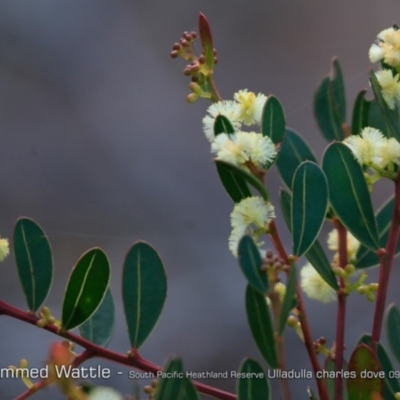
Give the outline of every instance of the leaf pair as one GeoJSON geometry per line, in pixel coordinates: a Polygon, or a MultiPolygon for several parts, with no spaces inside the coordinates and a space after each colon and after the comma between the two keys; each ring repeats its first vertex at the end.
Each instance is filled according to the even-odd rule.
{"type": "MultiPolygon", "coordinates": [[[[98,247],[85,252],[72,270],[65,292],[62,308],[62,329],[70,330],[81,325],[81,332],[82,336],[100,345],[105,346],[111,338],[114,325],[115,308],[111,293],[108,288],[110,277],[110,266],[106,254],[98,247]]],[[[129,334],[132,347],[137,348],[141,345],[151,332],[159,318],[166,296],[166,278],[163,265],[156,251],[149,244],[142,242],[137,242],[130,250],[125,260],[124,266],[122,287],[123,299],[129,334]]],[[[14,232],[14,251],[19,275],[28,306],[30,311],[36,312],[42,307],[51,287],[53,272],[53,263],[50,245],[45,233],[37,223],[28,218],[20,218],[16,224],[14,232]]]]}

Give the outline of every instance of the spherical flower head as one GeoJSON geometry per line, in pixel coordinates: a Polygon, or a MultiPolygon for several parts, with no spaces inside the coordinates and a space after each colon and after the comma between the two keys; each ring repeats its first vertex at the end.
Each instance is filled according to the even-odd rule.
{"type": "Polygon", "coordinates": [[[234,94],[234,98],[240,107],[239,118],[245,125],[249,125],[256,124],[261,125],[261,121],[263,108],[268,97],[260,93],[256,96],[254,92],[250,92],[246,89],[243,90],[240,90],[234,94]]]}
{"type": "Polygon", "coordinates": [[[9,254],[9,243],[8,239],[4,238],[0,238],[0,261],[3,261],[9,254]]]}
{"type": "Polygon", "coordinates": [[[234,165],[241,166],[243,167],[247,161],[251,161],[258,166],[263,166],[270,162],[275,158],[277,153],[273,142],[267,137],[254,132],[244,132],[240,131],[233,134],[218,134],[211,146],[211,151],[217,154],[216,158],[234,165]]]}
{"type": "Polygon", "coordinates": [[[108,387],[97,387],[92,390],[91,391],[88,397],[88,400],[124,400],[123,396],[113,389],[108,387]]]}
{"type": "Polygon", "coordinates": [[[378,42],[372,45],[369,51],[369,57],[372,62],[376,62],[382,60],[387,64],[391,66],[396,67],[400,65],[400,31],[392,27],[381,31],[378,35],[378,42]]]}
{"type": "MultiPolygon", "coordinates": [[[[354,259],[358,250],[360,246],[360,242],[349,232],[347,230],[347,237],[346,235],[347,243],[347,250],[348,258],[349,260],[354,259]]],[[[329,249],[338,252],[338,233],[336,229],[334,229],[329,233],[327,242],[328,246],[329,249]]]]}
{"type": "Polygon", "coordinates": [[[240,108],[239,104],[233,101],[220,101],[209,106],[207,110],[208,115],[205,116],[202,121],[203,123],[203,129],[206,136],[208,140],[212,143],[215,138],[214,131],[214,126],[215,120],[218,115],[222,115],[228,118],[235,130],[239,130],[241,125],[239,120],[240,108]]]}
{"type": "Polygon", "coordinates": [[[325,281],[321,276],[309,262],[301,270],[300,274],[301,282],[301,286],[306,295],[310,298],[324,303],[328,303],[334,301],[336,298],[336,293],[325,281]]]}
{"type": "Polygon", "coordinates": [[[376,76],[380,86],[382,95],[389,108],[393,110],[396,105],[396,103],[400,96],[400,90],[399,73],[394,77],[391,70],[380,70],[376,72],[376,76]]]}
{"type": "Polygon", "coordinates": [[[400,165],[400,143],[394,138],[390,138],[388,139],[387,139],[385,148],[382,151],[382,160],[383,158],[382,164],[387,165],[391,163],[395,164],[400,165]]]}
{"type": "Polygon", "coordinates": [[[260,197],[253,196],[243,199],[242,201],[235,205],[230,217],[231,217],[231,222],[232,232],[229,239],[229,248],[236,257],[237,255],[238,243],[244,234],[253,234],[257,242],[260,235],[266,232],[267,226],[275,217],[275,211],[273,205],[260,197]]]}
{"type": "Polygon", "coordinates": [[[343,143],[349,147],[358,162],[362,165],[370,166],[374,164],[379,167],[383,167],[382,162],[383,162],[382,151],[386,146],[386,139],[379,130],[371,127],[367,127],[362,130],[361,135],[352,135],[345,139],[343,143]]]}

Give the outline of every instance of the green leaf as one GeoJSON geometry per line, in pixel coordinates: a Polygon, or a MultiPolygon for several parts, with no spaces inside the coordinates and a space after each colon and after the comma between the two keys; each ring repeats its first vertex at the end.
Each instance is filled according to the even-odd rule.
{"type": "Polygon", "coordinates": [[[207,65],[211,71],[214,66],[214,50],[211,29],[208,21],[204,14],[200,13],[199,18],[199,34],[203,50],[206,60],[207,65]]]}
{"type": "Polygon", "coordinates": [[[385,137],[389,137],[388,131],[388,127],[387,126],[380,108],[376,99],[374,97],[370,102],[370,104],[368,116],[368,126],[371,127],[378,129],[382,132],[385,137]]]}
{"type": "Polygon", "coordinates": [[[332,62],[332,69],[330,79],[331,79],[331,83],[333,94],[334,103],[338,113],[341,121],[345,123],[346,117],[346,100],[343,76],[340,65],[337,59],[335,57],[332,62]]]}
{"type": "Polygon", "coordinates": [[[14,252],[19,276],[29,309],[31,311],[35,312],[42,306],[47,296],[51,286],[53,273],[53,265],[50,245],[46,235],[40,226],[31,219],[22,217],[18,219],[14,231],[14,252]]]}
{"type": "Polygon", "coordinates": [[[353,108],[352,125],[352,135],[359,135],[364,127],[370,126],[369,123],[369,114],[371,103],[371,101],[364,99],[366,93],[366,89],[362,89],[358,94],[353,108]]]}
{"type": "Polygon", "coordinates": [[[324,173],[317,164],[309,161],[305,161],[296,169],[292,185],[291,216],[293,240],[293,253],[299,257],[308,251],[318,236],[323,224],[328,206],[328,187],[326,178],[324,173]]]}
{"type": "Polygon", "coordinates": [[[239,261],[240,266],[246,278],[250,285],[261,293],[265,295],[268,290],[268,280],[266,272],[262,270],[262,266],[263,262],[261,258],[259,249],[258,248],[251,237],[247,235],[242,237],[239,243],[238,249],[239,261]]]}
{"type": "MultiPolygon", "coordinates": [[[[335,396],[334,392],[335,390],[335,378],[332,377],[335,376],[335,363],[331,358],[327,358],[325,364],[325,370],[329,372],[331,375],[327,378],[326,379],[327,388],[329,397],[329,400],[335,400],[335,396]]],[[[345,386],[343,389],[343,400],[348,400],[347,389],[345,386]]],[[[344,360],[343,371],[347,371],[348,369],[347,363],[344,360]]]]}
{"type": "MultiPolygon", "coordinates": [[[[377,348],[377,354],[381,367],[385,374],[385,378],[384,379],[385,383],[384,390],[384,400],[395,400],[394,396],[396,392],[400,392],[400,386],[399,381],[395,378],[400,376],[399,371],[395,371],[385,348],[381,343],[378,343],[377,348]]],[[[369,347],[371,340],[371,335],[364,334],[359,341],[359,344],[364,343],[369,347]]]]}
{"type": "Polygon", "coordinates": [[[115,325],[115,307],[113,297],[109,288],[108,288],[101,304],[92,316],[84,323],[79,327],[81,336],[99,346],[106,347],[111,339],[112,337],[115,325]]]}
{"type": "Polygon", "coordinates": [[[226,191],[231,198],[235,202],[233,203],[238,203],[242,200],[248,197],[252,196],[251,192],[245,180],[241,177],[234,173],[231,169],[227,168],[225,163],[220,162],[216,162],[217,171],[220,179],[226,191]]]}
{"type": "Polygon", "coordinates": [[[388,309],[386,321],[386,326],[388,341],[393,354],[399,363],[400,361],[400,314],[398,309],[395,304],[391,304],[388,309]]]}
{"type": "MultiPolygon", "coordinates": [[[[335,290],[338,290],[339,288],[336,278],[332,270],[331,264],[318,240],[317,239],[310,248],[305,254],[305,255],[308,260],[314,267],[325,281],[335,290]]],[[[291,197],[289,193],[282,189],[280,193],[280,202],[281,210],[283,214],[287,226],[291,229],[291,197]]]]}
{"type": "Polygon", "coordinates": [[[374,71],[372,69],[370,72],[370,78],[371,86],[373,90],[375,97],[381,111],[384,120],[387,126],[387,133],[389,137],[395,137],[400,142],[400,133],[399,112],[397,104],[395,109],[391,110],[388,106],[382,95],[380,86],[377,78],[374,71]]]}
{"type": "Polygon", "coordinates": [[[350,149],[345,145],[341,143],[332,143],[325,152],[323,159],[323,169],[328,180],[330,201],[333,209],[335,213],[346,228],[363,244],[371,250],[376,250],[380,248],[376,222],[372,206],[371,199],[361,166],[356,161],[350,149]]]}
{"type": "MultiPolygon", "coordinates": [[[[238,167],[222,161],[217,160],[215,161],[219,173],[220,169],[225,170],[225,176],[227,176],[229,171],[233,177],[240,180],[240,179],[246,183],[254,187],[264,199],[265,201],[269,201],[269,195],[266,189],[260,181],[255,177],[249,173],[238,167]]],[[[247,194],[243,190],[243,186],[238,184],[232,185],[232,181],[230,181],[229,185],[225,185],[224,180],[223,182],[224,186],[228,193],[233,200],[233,194],[235,195],[235,198],[238,197],[239,193],[242,195],[247,194]],[[230,192],[228,191],[228,187],[232,191],[230,192]],[[238,191],[241,187],[242,191],[238,191]],[[235,188],[233,193],[233,188],[235,188]]],[[[245,197],[243,197],[239,200],[241,200],[245,197]]]]}
{"type": "Polygon", "coordinates": [[[97,309],[102,301],[108,288],[110,277],[110,266],[106,254],[99,248],[93,248],[82,255],[73,269],[69,279],[64,297],[62,309],[62,330],[70,330],[80,325],[90,318],[97,309]]]}
{"type": "Polygon", "coordinates": [[[263,369],[255,360],[248,358],[242,362],[239,370],[240,378],[237,379],[237,384],[236,391],[238,400],[269,400],[271,395],[270,390],[269,383],[266,377],[265,371],[263,369]]]}
{"type": "Polygon", "coordinates": [[[288,188],[291,188],[294,174],[296,169],[302,162],[307,160],[317,162],[315,157],[306,142],[302,139],[300,135],[293,130],[287,129],[286,134],[276,161],[277,168],[282,179],[288,188]]]}
{"type": "Polygon", "coordinates": [[[219,114],[216,118],[214,124],[214,133],[215,137],[220,134],[222,133],[231,134],[235,132],[234,128],[228,118],[221,114],[219,114]]]}
{"type": "MultiPolygon", "coordinates": [[[[380,246],[385,249],[386,247],[393,214],[394,196],[391,196],[376,213],[376,218],[378,230],[380,246]]],[[[378,255],[374,252],[369,250],[361,244],[356,256],[356,267],[360,269],[368,268],[379,264],[379,259],[378,255]]],[[[400,253],[400,240],[397,244],[395,256],[400,253]]]]}
{"type": "Polygon", "coordinates": [[[165,400],[169,399],[180,400],[198,400],[199,398],[196,390],[193,384],[186,376],[183,368],[183,364],[181,358],[172,358],[167,362],[158,384],[155,395],[154,400],[165,400]]]}
{"type": "Polygon", "coordinates": [[[314,99],[314,111],[317,122],[322,134],[328,142],[335,140],[342,140],[343,136],[342,125],[345,121],[345,112],[346,108],[345,101],[344,84],[341,70],[338,61],[334,58],[331,73],[329,77],[324,78],[317,90],[314,99]]]}
{"type": "Polygon", "coordinates": [[[262,355],[271,368],[276,368],[278,367],[273,328],[270,312],[265,296],[261,294],[255,289],[251,285],[247,285],[246,296],[246,307],[248,322],[254,339],[262,355]]]}
{"type": "Polygon", "coordinates": [[[370,348],[364,344],[357,346],[351,356],[348,367],[351,377],[347,379],[347,387],[349,398],[351,400],[360,400],[371,399],[374,392],[381,395],[383,395],[384,373],[381,369],[379,361],[370,348]],[[370,376],[364,376],[367,372],[370,376]],[[354,374],[354,379],[352,376],[354,374]]]}
{"type": "Polygon", "coordinates": [[[122,294],[125,314],[131,346],[136,349],[140,347],[151,333],[161,313],[166,297],[167,285],[166,276],[163,264],[157,252],[148,244],[144,242],[137,242],[131,248],[126,256],[123,269],[122,286],[122,294]]]}
{"type": "Polygon", "coordinates": [[[279,319],[278,336],[282,336],[285,327],[287,323],[287,319],[292,309],[296,307],[297,303],[296,290],[296,266],[297,265],[293,264],[290,269],[289,275],[286,287],[286,292],[284,297],[280,314],[279,319]]]}
{"type": "Polygon", "coordinates": [[[265,104],[263,109],[262,120],[262,124],[261,128],[263,136],[268,136],[274,144],[282,143],[285,135],[285,117],[282,105],[276,97],[270,94],[265,104]]]}

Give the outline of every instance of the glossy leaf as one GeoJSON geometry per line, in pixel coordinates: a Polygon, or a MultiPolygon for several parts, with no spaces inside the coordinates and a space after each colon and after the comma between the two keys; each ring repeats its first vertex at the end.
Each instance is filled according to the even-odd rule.
{"type": "Polygon", "coordinates": [[[164,400],[168,399],[181,400],[199,400],[199,397],[193,383],[187,378],[183,368],[183,364],[181,358],[172,358],[167,363],[164,369],[163,374],[159,380],[155,395],[154,400],[164,400]]]}
{"type": "Polygon", "coordinates": [[[269,308],[265,296],[260,293],[249,284],[246,291],[246,308],[248,321],[252,334],[257,346],[264,358],[271,368],[278,368],[274,337],[274,332],[269,308]]]}
{"type": "Polygon", "coordinates": [[[151,333],[160,315],[165,302],[167,286],[165,270],[162,262],[156,251],[148,244],[144,242],[136,242],[131,248],[126,256],[123,269],[122,284],[122,294],[125,314],[131,346],[136,349],[140,347],[151,333]]]}
{"type": "Polygon", "coordinates": [[[106,347],[111,339],[114,331],[115,323],[115,307],[113,297],[109,288],[108,288],[101,304],[92,316],[84,323],[80,327],[80,333],[82,337],[100,346],[106,347]]]}
{"type": "Polygon", "coordinates": [[[265,104],[263,109],[262,120],[262,124],[261,128],[263,136],[268,136],[274,144],[277,144],[283,142],[285,134],[285,117],[283,108],[281,104],[278,99],[274,95],[269,95],[267,100],[265,104]]]}
{"type": "Polygon", "coordinates": [[[266,294],[268,290],[268,280],[266,272],[262,270],[262,266],[263,262],[261,258],[259,249],[251,237],[246,235],[240,240],[238,248],[239,262],[241,269],[250,285],[261,293],[266,294]]]}
{"type": "Polygon", "coordinates": [[[342,125],[345,121],[345,112],[346,108],[345,101],[344,84],[341,70],[338,61],[334,59],[330,76],[323,79],[315,94],[314,103],[314,111],[317,122],[321,132],[327,141],[339,140],[339,141],[343,139],[342,125]]]}
{"type": "Polygon", "coordinates": [[[216,118],[214,124],[214,135],[216,136],[222,133],[231,134],[235,132],[234,128],[228,118],[221,114],[219,114],[216,118]]]}
{"type": "Polygon", "coordinates": [[[382,95],[380,86],[377,78],[374,71],[372,69],[370,72],[370,81],[375,97],[380,109],[388,130],[387,131],[389,137],[395,137],[400,142],[400,131],[399,112],[397,104],[395,109],[391,110],[388,106],[382,95]]]}
{"type": "Polygon", "coordinates": [[[282,336],[285,326],[286,326],[288,317],[292,309],[296,307],[297,303],[296,290],[296,278],[297,280],[296,271],[296,266],[297,265],[293,264],[290,269],[288,280],[286,286],[286,290],[282,305],[280,314],[279,318],[278,335],[282,336]]]}
{"type": "MultiPolygon", "coordinates": [[[[393,210],[394,198],[393,196],[376,212],[376,218],[378,230],[380,246],[384,249],[386,247],[392,218],[393,210]]],[[[356,267],[360,269],[368,268],[379,264],[379,257],[375,252],[368,250],[365,246],[361,245],[357,253],[356,258],[356,267]]],[[[396,255],[400,254],[400,241],[398,241],[396,249],[396,255]]]]}
{"type": "Polygon", "coordinates": [[[299,257],[308,251],[318,236],[323,224],[328,206],[328,187],[325,175],[318,165],[309,161],[304,162],[296,169],[292,185],[291,212],[291,219],[293,239],[293,253],[299,257]]]}
{"type": "Polygon", "coordinates": [[[366,100],[364,97],[367,91],[364,89],[358,93],[353,109],[352,122],[352,135],[359,135],[365,126],[369,126],[369,114],[371,103],[371,101],[366,100]]]}
{"type": "MultiPolygon", "coordinates": [[[[384,389],[384,400],[395,400],[394,396],[396,392],[400,392],[400,385],[399,381],[394,377],[400,374],[396,371],[395,371],[385,348],[381,343],[378,343],[377,348],[377,354],[382,370],[385,374],[384,380],[385,384],[384,389]]],[[[366,334],[360,338],[359,343],[364,343],[369,347],[371,340],[371,336],[366,334]]]]}
{"type": "Polygon", "coordinates": [[[332,143],[325,152],[323,159],[323,169],[328,180],[330,201],[333,209],[335,213],[346,228],[363,244],[371,250],[376,250],[380,247],[379,242],[376,222],[373,209],[370,194],[361,167],[355,159],[349,148],[345,145],[341,143],[332,143]]]}
{"type": "Polygon", "coordinates": [[[262,367],[254,359],[246,358],[241,365],[239,371],[241,377],[237,379],[236,391],[238,400],[269,400],[271,397],[269,383],[266,377],[266,374],[262,367]]]}
{"type": "MultiPolygon", "coordinates": [[[[336,278],[332,270],[331,264],[318,240],[317,239],[310,248],[305,254],[305,255],[308,260],[314,267],[318,271],[321,276],[334,290],[338,290],[339,288],[336,278]]],[[[281,190],[280,195],[280,202],[281,210],[283,214],[287,226],[291,229],[291,197],[289,193],[284,190],[281,190]]]]}
{"type": "Polygon", "coordinates": [[[42,306],[49,292],[51,286],[53,273],[53,265],[50,245],[46,235],[40,226],[34,220],[27,218],[19,218],[14,229],[14,252],[19,276],[28,306],[29,310],[35,312],[42,306]]]}
{"type": "Polygon", "coordinates": [[[395,304],[391,304],[388,309],[387,317],[386,322],[386,328],[388,340],[391,349],[393,354],[399,363],[400,361],[400,313],[398,309],[395,304]]]}
{"type": "MultiPolygon", "coordinates": [[[[236,166],[230,164],[219,160],[215,161],[219,172],[221,168],[226,171],[226,176],[229,171],[235,178],[240,179],[246,183],[254,187],[264,199],[264,200],[269,201],[269,195],[267,190],[259,180],[253,175],[236,166]]],[[[228,192],[227,187],[223,182],[225,188],[228,192]]],[[[235,185],[236,190],[239,186],[235,185]]],[[[228,187],[232,190],[232,186],[228,187]]],[[[236,196],[239,193],[235,192],[236,196]]],[[[246,193],[241,192],[242,195],[246,193]]],[[[244,189],[241,185],[240,188],[244,189]]],[[[233,198],[232,194],[230,198],[233,198]]],[[[227,193],[230,194],[230,192],[227,193]]]]}
{"type": "Polygon", "coordinates": [[[299,134],[292,130],[286,129],[286,134],[276,161],[277,168],[282,179],[288,188],[291,188],[294,174],[296,169],[302,162],[307,160],[316,162],[316,159],[307,144],[299,134]]]}
{"type": "Polygon", "coordinates": [[[206,60],[207,65],[211,71],[214,66],[214,50],[211,29],[208,21],[204,14],[200,13],[199,18],[199,34],[202,47],[206,60]]]}
{"type": "Polygon", "coordinates": [[[220,179],[226,191],[231,198],[235,202],[233,203],[238,203],[242,200],[248,197],[252,196],[251,192],[246,182],[242,177],[237,175],[230,169],[226,167],[226,163],[216,162],[217,171],[220,179]]]}
{"type": "Polygon", "coordinates": [[[310,386],[309,388],[308,386],[307,390],[308,396],[310,400],[318,400],[313,391],[310,386]]]}
{"type": "Polygon", "coordinates": [[[364,344],[360,344],[354,351],[351,356],[348,367],[348,371],[355,374],[355,378],[351,377],[347,379],[347,385],[348,395],[350,400],[363,400],[371,398],[374,392],[381,395],[383,394],[383,386],[384,382],[383,377],[384,373],[381,369],[379,361],[370,348],[364,344]],[[369,380],[361,374],[366,373],[366,371],[371,374],[369,380]]]}
{"type": "Polygon", "coordinates": [[[110,278],[110,266],[106,255],[100,248],[94,248],[82,255],[73,269],[68,282],[63,302],[62,311],[62,328],[65,330],[70,330],[80,325],[90,318],[97,309],[102,301],[107,290],[110,278]]]}

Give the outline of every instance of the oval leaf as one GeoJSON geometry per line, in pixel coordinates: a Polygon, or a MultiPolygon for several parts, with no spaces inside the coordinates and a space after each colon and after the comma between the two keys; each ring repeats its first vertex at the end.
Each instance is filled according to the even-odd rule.
{"type": "Polygon", "coordinates": [[[329,77],[324,78],[317,90],[314,99],[314,112],[317,122],[322,134],[327,141],[340,140],[344,139],[344,132],[342,128],[345,123],[345,118],[346,106],[345,99],[344,82],[340,66],[338,61],[334,58],[332,65],[331,73],[329,77]]]}
{"type": "Polygon", "coordinates": [[[112,337],[115,325],[115,307],[113,297],[109,288],[108,288],[101,304],[92,316],[84,323],[79,327],[81,336],[86,339],[100,346],[105,347],[107,346],[112,337]]]}
{"type": "Polygon", "coordinates": [[[181,400],[199,400],[199,397],[193,383],[187,378],[183,368],[183,364],[181,358],[172,358],[167,362],[160,380],[159,380],[155,395],[154,400],[164,400],[168,399],[181,400]]]}
{"type": "Polygon", "coordinates": [[[376,222],[374,214],[370,194],[361,167],[355,159],[350,149],[345,145],[341,143],[332,143],[325,152],[323,159],[323,169],[326,175],[328,181],[330,202],[335,213],[346,228],[363,244],[368,248],[372,250],[376,250],[380,248],[376,222]]]}
{"type": "Polygon", "coordinates": [[[302,162],[308,160],[315,162],[317,161],[306,142],[302,139],[300,135],[293,130],[287,129],[286,134],[276,161],[276,165],[283,181],[289,189],[291,188],[293,177],[296,169],[302,162]]]}
{"type": "MultiPolygon", "coordinates": [[[[317,239],[310,248],[305,254],[305,255],[308,260],[318,272],[321,276],[334,290],[338,290],[339,288],[336,277],[333,272],[330,262],[327,257],[321,245],[317,239]]],[[[291,197],[289,193],[284,190],[281,190],[280,195],[280,202],[281,210],[283,214],[287,226],[291,229],[291,197]]]]}
{"type": "Polygon", "coordinates": [[[167,287],[165,270],[161,260],[156,251],[148,244],[144,242],[136,242],[129,251],[125,259],[123,270],[122,285],[122,293],[125,313],[131,346],[136,349],[140,347],[150,334],[154,327],[161,313],[165,300],[167,287]]]}
{"type": "Polygon", "coordinates": [[[371,102],[363,98],[367,92],[364,88],[357,96],[353,109],[352,122],[352,135],[359,135],[363,129],[369,125],[369,114],[371,102]]]}
{"type": "Polygon", "coordinates": [[[261,399],[265,400],[269,400],[271,395],[270,392],[269,382],[263,369],[255,360],[248,358],[242,362],[239,371],[240,376],[237,380],[237,384],[236,391],[238,400],[257,400],[261,399]]]}
{"type": "Polygon", "coordinates": [[[53,273],[53,266],[51,250],[46,234],[38,224],[29,218],[19,218],[14,229],[14,252],[19,276],[28,306],[29,310],[35,312],[42,306],[49,292],[51,286],[53,273]]]}
{"type": "Polygon", "coordinates": [[[398,309],[395,304],[391,304],[388,309],[387,317],[386,322],[386,326],[388,341],[393,354],[399,363],[400,361],[400,314],[398,309]]]}
{"type": "Polygon", "coordinates": [[[282,305],[280,314],[279,318],[278,335],[282,336],[285,326],[286,326],[288,317],[292,309],[296,307],[297,303],[296,292],[296,266],[294,263],[291,267],[286,287],[286,290],[282,305]]]}
{"type": "Polygon", "coordinates": [[[347,379],[347,387],[349,399],[354,400],[359,400],[372,399],[375,392],[378,395],[383,395],[384,373],[381,369],[379,361],[370,348],[363,343],[356,348],[351,356],[348,367],[351,377],[347,379]],[[364,376],[368,373],[369,377],[364,376]],[[352,377],[353,373],[356,377],[352,377]]]}
{"type": "Polygon", "coordinates": [[[228,118],[221,114],[219,114],[216,118],[214,124],[214,133],[215,137],[220,134],[222,133],[231,134],[235,132],[234,128],[228,118]]]}
{"type": "Polygon", "coordinates": [[[257,346],[264,358],[271,368],[276,368],[278,367],[273,328],[270,312],[265,296],[260,293],[249,284],[246,291],[246,308],[248,321],[252,334],[257,346]]]}
{"type": "Polygon", "coordinates": [[[100,248],[95,248],[88,251],[79,259],[70,276],[67,286],[63,302],[62,311],[62,329],[66,330],[70,330],[82,324],[96,311],[103,299],[107,290],[110,278],[110,266],[106,255],[100,248]]]}
{"type": "MultiPolygon", "coordinates": [[[[399,372],[395,371],[385,348],[380,342],[377,346],[377,354],[381,367],[385,374],[385,378],[384,397],[385,400],[395,400],[394,395],[398,392],[400,392],[400,385],[399,381],[394,376],[399,376],[399,372]]],[[[364,343],[369,347],[371,340],[371,335],[364,334],[360,339],[359,343],[364,343]]]]}
{"type": "Polygon", "coordinates": [[[268,136],[274,144],[282,143],[285,135],[285,117],[282,105],[276,97],[272,95],[268,96],[268,97],[263,109],[262,118],[262,124],[261,128],[263,136],[268,136]]]}
{"type": "Polygon", "coordinates": [[[239,261],[240,266],[248,282],[257,290],[262,294],[266,294],[268,290],[268,280],[266,272],[262,270],[262,266],[263,262],[261,258],[259,249],[258,248],[251,237],[247,235],[242,237],[239,243],[238,249],[239,261]]]}
{"type": "Polygon", "coordinates": [[[245,180],[241,177],[236,174],[230,169],[226,168],[226,163],[216,162],[217,171],[220,179],[226,191],[231,198],[235,202],[233,203],[238,203],[242,200],[248,197],[252,196],[251,192],[245,180]]]}
{"type": "MultiPolygon", "coordinates": [[[[238,167],[225,162],[219,160],[215,160],[218,170],[223,169],[226,171],[226,176],[228,172],[235,178],[243,181],[247,184],[249,184],[255,188],[266,201],[270,200],[269,199],[269,195],[266,188],[263,185],[257,178],[249,173],[238,167]]],[[[223,183],[225,188],[228,192],[228,190],[223,181],[223,183]]],[[[235,191],[239,186],[239,185],[235,186],[235,191]]],[[[244,188],[241,186],[239,187],[242,189],[244,188]]],[[[227,193],[231,195],[230,191],[227,193]]]]}
{"type": "Polygon", "coordinates": [[[318,165],[309,161],[304,162],[296,169],[292,184],[291,217],[293,240],[293,253],[299,257],[309,250],[309,249],[315,241],[320,231],[323,224],[328,206],[328,187],[325,175],[318,165]]]}
{"type": "Polygon", "coordinates": [[[380,86],[377,78],[374,71],[372,69],[370,72],[370,78],[371,86],[373,90],[375,97],[381,111],[382,115],[387,127],[387,133],[389,137],[395,137],[400,142],[400,133],[399,112],[397,104],[393,110],[389,109],[387,104],[382,95],[380,86]]]}

